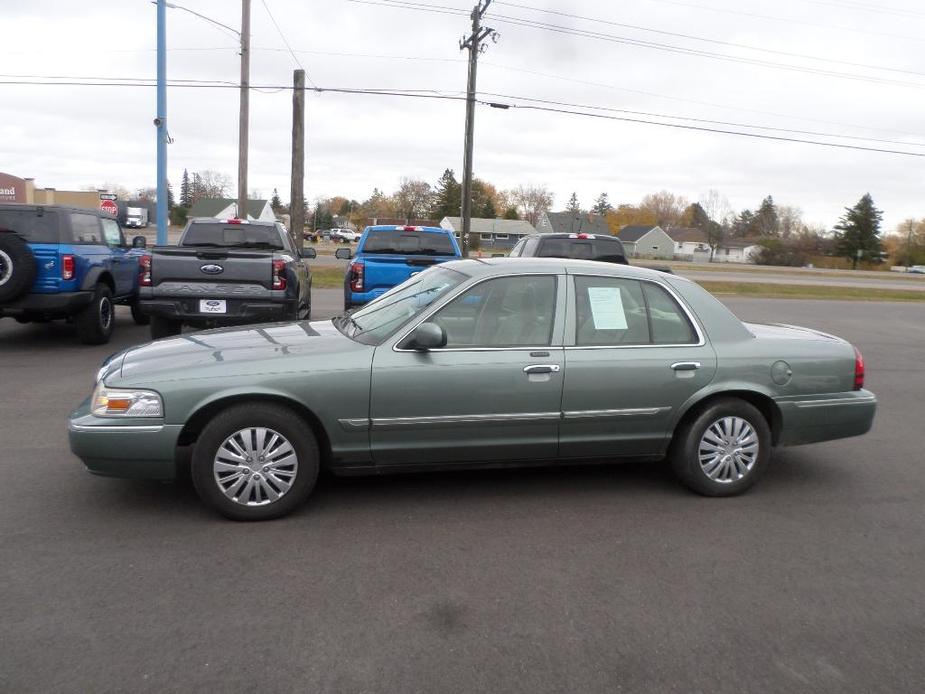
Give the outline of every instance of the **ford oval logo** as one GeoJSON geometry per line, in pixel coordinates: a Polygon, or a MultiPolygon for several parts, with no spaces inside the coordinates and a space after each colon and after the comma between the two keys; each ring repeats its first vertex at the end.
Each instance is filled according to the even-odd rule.
{"type": "Polygon", "coordinates": [[[213,264],[207,264],[200,267],[201,272],[211,275],[216,275],[222,273],[224,269],[221,265],[213,264]]]}

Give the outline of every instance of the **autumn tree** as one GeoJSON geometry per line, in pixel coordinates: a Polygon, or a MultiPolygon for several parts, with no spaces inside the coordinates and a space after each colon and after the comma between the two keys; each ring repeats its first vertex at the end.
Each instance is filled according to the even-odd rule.
{"type": "Polygon", "coordinates": [[[664,228],[679,225],[688,202],[683,196],[679,196],[664,190],[657,193],[646,195],[639,205],[641,211],[649,213],[655,219],[654,224],[664,228]]]}
{"type": "Polygon", "coordinates": [[[835,227],[836,246],[838,254],[851,260],[853,269],[857,268],[858,261],[864,258],[871,259],[879,259],[881,251],[880,226],[883,212],[876,208],[870,194],[866,193],[852,208],[845,208],[846,212],[835,227]]]}
{"type": "Polygon", "coordinates": [[[777,206],[777,212],[779,223],[779,234],[782,238],[787,239],[798,234],[803,230],[802,211],[799,207],[793,206],[777,206]]]}
{"type": "Polygon", "coordinates": [[[544,186],[530,185],[524,186],[522,185],[510,192],[511,197],[525,220],[535,227],[544,212],[548,212],[552,205],[554,197],[551,191],[544,186]]]}
{"type": "Polygon", "coordinates": [[[430,184],[420,179],[412,179],[402,177],[399,188],[393,196],[394,205],[399,217],[410,219],[426,217],[431,208],[432,192],[430,184]]]}
{"type": "Polygon", "coordinates": [[[693,202],[685,210],[682,216],[681,225],[685,227],[690,227],[700,229],[704,229],[711,220],[702,206],[699,202],[693,202]]]}

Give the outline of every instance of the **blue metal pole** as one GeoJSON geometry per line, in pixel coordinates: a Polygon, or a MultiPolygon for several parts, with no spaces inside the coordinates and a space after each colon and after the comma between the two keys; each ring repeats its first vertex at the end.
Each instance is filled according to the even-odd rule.
{"type": "Polygon", "coordinates": [[[157,0],[157,164],[157,199],[156,203],[157,233],[156,244],[161,245],[167,245],[168,210],[167,205],[167,139],[166,106],[166,0],[157,0]]]}

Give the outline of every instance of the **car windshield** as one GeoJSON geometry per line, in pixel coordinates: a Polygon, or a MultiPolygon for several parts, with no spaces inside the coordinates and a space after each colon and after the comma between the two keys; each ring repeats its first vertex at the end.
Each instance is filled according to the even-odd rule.
{"type": "Polygon", "coordinates": [[[443,267],[433,267],[410,278],[402,284],[398,285],[357,311],[334,319],[335,326],[346,336],[365,344],[377,345],[390,336],[404,324],[421,313],[436,300],[466,280],[468,276],[463,273],[443,267]]]}
{"type": "Polygon", "coordinates": [[[260,248],[275,249],[280,250],[284,248],[278,230],[272,225],[210,223],[191,223],[185,234],[181,245],[185,247],[190,246],[260,248]]]}
{"type": "Polygon", "coordinates": [[[456,255],[454,247],[448,233],[411,231],[383,230],[376,231],[370,230],[367,235],[362,251],[367,254],[429,255],[456,255]]]}

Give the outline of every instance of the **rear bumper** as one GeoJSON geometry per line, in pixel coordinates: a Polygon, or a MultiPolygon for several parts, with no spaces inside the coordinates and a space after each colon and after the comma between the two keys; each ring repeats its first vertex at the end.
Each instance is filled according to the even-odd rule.
{"type": "Polygon", "coordinates": [[[877,403],[876,396],[868,390],[855,391],[812,396],[795,396],[775,400],[782,414],[782,428],[780,445],[798,445],[863,435],[871,429],[875,415],[877,403]]]}
{"type": "Polygon", "coordinates": [[[157,422],[145,422],[97,418],[88,413],[88,400],[70,416],[68,424],[69,441],[71,450],[84,464],[90,473],[105,476],[139,479],[160,480],[171,480],[177,476],[176,454],[178,437],[182,429],[182,425],[168,425],[157,422]]]}
{"type": "Polygon", "coordinates": [[[175,320],[194,325],[198,323],[214,325],[231,325],[241,323],[268,322],[285,320],[295,313],[295,299],[278,302],[272,302],[248,299],[226,299],[226,314],[204,313],[199,311],[199,298],[191,299],[164,298],[166,299],[141,299],[138,305],[143,314],[175,320]]]}
{"type": "Polygon", "coordinates": [[[68,314],[75,313],[89,304],[92,299],[93,293],[89,291],[79,291],[77,292],[67,292],[43,294],[28,294],[13,302],[6,304],[0,304],[0,315],[16,315],[26,313],[49,314],[68,314]]]}
{"type": "Polygon", "coordinates": [[[366,292],[348,292],[348,301],[350,305],[361,305],[369,302],[387,292],[390,288],[379,288],[366,292]]]}

